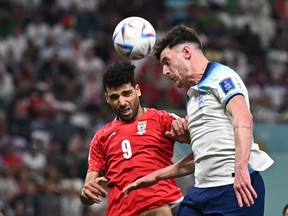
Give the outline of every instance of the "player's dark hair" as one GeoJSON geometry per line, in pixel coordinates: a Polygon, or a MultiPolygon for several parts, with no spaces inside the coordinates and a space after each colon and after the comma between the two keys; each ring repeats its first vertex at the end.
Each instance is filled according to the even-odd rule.
{"type": "Polygon", "coordinates": [[[157,41],[155,45],[154,46],[152,56],[157,60],[159,60],[162,52],[166,47],[170,48],[170,49],[177,45],[182,44],[186,42],[194,43],[198,45],[198,48],[202,50],[202,44],[197,34],[193,29],[181,24],[175,26],[171,29],[168,32],[161,40],[157,41]]]}
{"type": "Polygon", "coordinates": [[[135,66],[131,64],[131,62],[130,61],[126,61],[122,62],[116,61],[115,63],[111,64],[107,67],[106,71],[103,76],[102,82],[105,92],[107,92],[107,88],[116,88],[122,86],[122,85],[131,83],[131,85],[135,88],[136,84],[134,76],[134,72],[135,66]]]}

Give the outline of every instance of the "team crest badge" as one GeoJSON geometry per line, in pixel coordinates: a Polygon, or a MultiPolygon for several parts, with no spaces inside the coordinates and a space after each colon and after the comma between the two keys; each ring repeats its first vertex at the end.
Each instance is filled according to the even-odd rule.
{"type": "Polygon", "coordinates": [[[137,131],[138,129],[137,134],[140,135],[144,135],[142,134],[146,133],[146,131],[147,121],[140,121],[142,122],[138,122],[137,131]]]}

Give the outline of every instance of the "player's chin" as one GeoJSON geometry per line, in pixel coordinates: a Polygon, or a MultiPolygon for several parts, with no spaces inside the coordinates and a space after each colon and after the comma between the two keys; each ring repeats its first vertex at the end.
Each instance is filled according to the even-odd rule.
{"type": "Polygon", "coordinates": [[[131,109],[128,113],[127,111],[125,112],[118,113],[120,114],[118,115],[120,118],[122,120],[127,122],[133,120],[133,118],[134,118],[132,114],[132,110],[131,109]]]}
{"type": "Polygon", "coordinates": [[[177,80],[174,82],[178,88],[184,88],[185,86],[185,84],[184,83],[177,80]]]}

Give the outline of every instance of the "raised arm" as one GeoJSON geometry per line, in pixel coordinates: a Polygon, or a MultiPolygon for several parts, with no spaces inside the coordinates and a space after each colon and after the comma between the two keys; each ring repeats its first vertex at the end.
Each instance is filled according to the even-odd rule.
{"type": "Polygon", "coordinates": [[[135,190],[141,188],[150,186],[155,184],[161,180],[175,178],[183,176],[194,173],[195,168],[194,159],[193,153],[190,153],[172,165],[169,166],[155,171],[131,183],[121,191],[127,195],[133,190],[135,190]]]}

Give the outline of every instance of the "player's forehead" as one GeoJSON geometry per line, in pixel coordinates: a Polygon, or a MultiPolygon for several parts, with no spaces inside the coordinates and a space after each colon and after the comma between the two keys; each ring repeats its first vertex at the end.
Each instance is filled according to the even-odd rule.
{"type": "Polygon", "coordinates": [[[120,95],[124,92],[131,91],[134,89],[131,83],[126,83],[128,84],[124,84],[117,87],[107,88],[107,93],[108,97],[110,95],[120,95]]]}
{"type": "Polygon", "coordinates": [[[163,50],[160,55],[160,59],[158,60],[160,60],[160,64],[163,65],[164,65],[166,61],[170,59],[170,57],[172,50],[167,47],[164,49],[163,50]]]}

